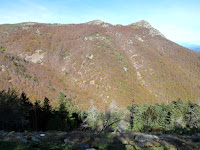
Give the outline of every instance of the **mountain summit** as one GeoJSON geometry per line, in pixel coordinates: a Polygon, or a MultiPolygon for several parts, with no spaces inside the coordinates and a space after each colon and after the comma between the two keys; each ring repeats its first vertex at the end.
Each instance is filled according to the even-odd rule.
{"type": "Polygon", "coordinates": [[[158,35],[163,36],[161,37],[166,38],[163,34],[156,29],[151,26],[150,23],[146,22],[148,21],[142,20],[141,21],[131,24],[131,25],[143,28],[146,28],[150,30],[150,33],[149,33],[152,37],[158,35]]]}
{"type": "Polygon", "coordinates": [[[140,21],[139,21],[135,23],[131,24],[132,25],[133,25],[140,27],[147,28],[151,28],[153,27],[149,24],[151,23],[146,22],[148,21],[142,20],[140,21]]]}
{"type": "Polygon", "coordinates": [[[106,23],[100,20],[92,20],[94,21],[87,22],[87,24],[96,25],[100,25],[106,23]]]}
{"type": "Polygon", "coordinates": [[[94,20],[89,22],[88,22],[85,24],[92,25],[101,25],[103,27],[107,27],[111,25],[111,24],[105,22],[100,20],[94,20]]]}
{"type": "Polygon", "coordinates": [[[165,38],[159,31],[155,29],[147,22],[143,20],[127,26],[113,25],[99,20],[95,20],[87,23],[66,25],[58,24],[41,24],[37,23],[31,24],[26,24],[0,25],[0,90],[14,89],[18,92],[24,91],[32,101],[48,97],[53,105],[57,104],[58,93],[61,92],[67,94],[69,99],[83,109],[93,106],[103,109],[112,105],[118,108],[130,105],[133,99],[139,104],[152,103],[168,103],[179,98],[196,102],[200,102],[200,53],[189,50],[165,38]]]}

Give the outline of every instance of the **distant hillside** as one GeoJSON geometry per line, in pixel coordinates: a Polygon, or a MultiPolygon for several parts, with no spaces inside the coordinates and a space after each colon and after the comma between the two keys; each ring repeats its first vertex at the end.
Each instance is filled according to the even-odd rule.
{"type": "Polygon", "coordinates": [[[194,44],[185,43],[181,43],[179,44],[189,49],[200,52],[200,45],[194,44]]]}
{"type": "Polygon", "coordinates": [[[46,96],[50,99],[52,104],[56,105],[58,94],[60,92],[67,94],[70,99],[82,109],[87,108],[92,105],[96,106],[102,110],[111,105],[114,107],[125,107],[131,103],[133,98],[137,104],[152,103],[168,103],[179,98],[196,102],[200,102],[200,53],[185,48],[167,39],[159,31],[155,29],[146,21],[140,21],[127,26],[117,25],[112,25],[99,20],[95,20],[87,23],[79,24],[55,24],[27,23],[0,25],[0,90],[15,89],[19,92],[24,91],[33,101],[37,99],[42,99],[46,96]]]}
{"type": "Polygon", "coordinates": [[[189,49],[193,49],[192,50],[200,52],[200,46],[196,47],[192,47],[189,49]]]}

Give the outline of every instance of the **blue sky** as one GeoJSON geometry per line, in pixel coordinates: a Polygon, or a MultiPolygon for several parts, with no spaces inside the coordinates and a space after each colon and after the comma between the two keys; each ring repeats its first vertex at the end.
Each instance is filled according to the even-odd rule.
{"type": "Polygon", "coordinates": [[[200,0],[0,0],[1,7],[0,12],[0,24],[26,22],[30,21],[34,22],[51,23],[61,23],[65,24],[72,23],[80,23],[87,22],[93,20],[98,19],[114,24],[121,24],[125,25],[130,24],[136,22],[140,20],[144,20],[148,21],[151,25],[159,30],[169,39],[176,42],[186,42],[194,44],[200,44],[200,0]]]}

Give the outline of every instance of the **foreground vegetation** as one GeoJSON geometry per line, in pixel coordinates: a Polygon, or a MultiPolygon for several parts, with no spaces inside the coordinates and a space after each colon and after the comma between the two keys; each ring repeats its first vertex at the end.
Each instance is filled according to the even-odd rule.
{"type": "Polygon", "coordinates": [[[125,131],[154,132],[172,133],[183,134],[191,134],[200,132],[200,105],[190,102],[185,102],[180,99],[169,104],[143,105],[145,106],[138,105],[133,103],[130,107],[129,105],[126,110],[119,110],[114,107],[110,107],[107,111],[103,112],[98,112],[95,106],[91,105],[91,107],[86,111],[82,111],[75,109],[71,100],[67,98],[66,94],[60,93],[58,100],[59,106],[53,109],[49,104],[48,98],[45,98],[42,104],[39,100],[32,104],[27,97],[25,93],[22,93],[20,97],[13,91],[0,91],[0,129],[10,131],[22,131],[26,130],[31,131],[44,131],[49,130],[70,131],[74,130],[95,131],[103,132],[120,130],[120,132],[125,131]]]}
{"type": "Polygon", "coordinates": [[[0,149],[4,149],[8,150],[15,149],[17,150],[40,149],[65,150],[70,149],[86,149],[80,147],[85,145],[90,148],[101,149],[105,150],[110,149],[134,150],[147,149],[163,150],[180,148],[184,147],[190,149],[199,149],[200,134],[200,106],[189,101],[185,102],[180,99],[174,101],[170,104],[140,105],[132,103],[132,105],[127,107],[127,109],[119,110],[113,101],[110,106],[105,112],[99,112],[92,103],[91,107],[85,111],[77,110],[72,101],[65,94],[60,93],[58,99],[58,107],[52,108],[49,103],[49,99],[45,98],[42,104],[38,99],[34,104],[30,102],[25,93],[23,93],[19,96],[15,91],[0,91],[0,149]],[[156,135],[159,140],[154,140],[148,141],[149,133],[154,134],[151,138],[156,135]],[[138,141],[136,136],[142,136],[147,138],[147,141],[138,141]]]}
{"type": "Polygon", "coordinates": [[[22,131],[26,130],[33,131],[60,130],[67,131],[76,129],[81,123],[81,119],[77,113],[79,112],[71,108],[69,109],[70,104],[69,106],[70,100],[64,94],[60,93],[60,96],[58,101],[59,103],[59,107],[57,108],[52,108],[49,103],[49,99],[45,97],[42,105],[39,99],[33,105],[29,100],[29,98],[27,98],[25,93],[22,93],[20,97],[13,91],[9,91],[7,92],[3,91],[1,92],[0,93],[0,128],[1,130],[16,131],[22,131]]]}

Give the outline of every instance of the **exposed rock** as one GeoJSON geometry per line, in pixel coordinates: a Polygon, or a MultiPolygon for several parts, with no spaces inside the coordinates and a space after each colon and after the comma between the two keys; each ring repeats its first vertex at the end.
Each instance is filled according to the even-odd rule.
{"type": "Polygon", "coordinates": [[[0,132],[0,137],[3,137],[7,135],[7,132],[1,131],[0,132]]]}
{"type": "Polygon", "coordinates": [[[40,140],[33,136],[31,136],[31,140],[35,142],[42,142],[40,140]]]}
{"type": "Polygon", "coordinates": [[[22,137],[20,137],[21,142],[25,143],[29,142],[28,141],[26,138],[22,137]]]}
{"type": "Polygon", "coordinates": [[[110,41],[109,37],[103,36],[101,36],[97,33],[89,36],[84,37],[85,42],[86,41],[90,40],[88,41],[91,41],[96,39],[101,41],[110,42],[110,41]]]}
{"type": "Polygon", "coordinates": [[[88,24],[95,25],[99,25],[105,23],[103,21],[99,20],[94,20],[87,23],[88,24]]]}
{"type": "Polygon", "coordinates": [[[87,58],[92,59],[93,59],[94,55],[89,53],[89,54],[86,55],[87,58]]]}
{"type": "Polygon", "coordinates": [[[136,145],[142,148],[151,147],[160,147],[161,145],[169,149],[194,149],[194,150],[199,149],[200,145],[198,141],[193,141],[194,138],[199,138],[199,134],[197,133],[191,136],[179,136],[165,135],[158,137],[154,135],[152,135],[137,133],[130,132],[115,134],[111,134],[114,136],[111,138],[98,137],[98,134],[91,133],[75,132],[60,132],[54,133],[44,132],[15,132],[13,131],[8,134],[10,136],[7,136],[7,132],[1,131],[0,132],[0,141],[21,142],[26,143],[29,141],[40,142],[52,142],[63,141],[67,145],[71,145],[75,144],[76,145],[75,149],[84,149],[93,150],[98,149],[92,144],[96,143],[103,144],[107,144],[128,145],[126,144],[136,145]],[[2,138],[2,134],[6,135],[2,138]],[[59,138],[62,137],[62,140],[59,138]],[[158,140],[161,139],[163,140],[158,140]]]}
{"type": "Polygon", "coordinates": [[[131,24],[132,25],[139,26],[137,27],[149,28],[149,29],[153,27],[147,22],[148,21],[142,20],[140,21],[139,21],[135,23],[131,24]]]}
{"type": "Polygon", "coordinates": [[[41,33],[39,29],[37,29],[36,32],[36,34],[40,35],[41,33]]]}
{"type": "Polygon", "coordinates": [[[135,140],[139,142],[150,141],[159,141],[159,137],[154,135],[136,135],[135,140]]]}
{"type": "Polygon", "coordinates": [[[131,41],[133,40],[129,40],[128,44],[129,43],[131,45],[135,42],[131,41]]]}
{"type": "Polygon", "coordinates": [[[120,140],[122,144],[128,144],[128,142],[124,137],[120,137],[119,140],[120,140]]]}
{"type": "MultiPolygon", "coordinates": [[[[43,60],[45,53],[41,50],[36,50],[35,53],[34,53],[30,56],[26,54],[25,55],[25,59],[26,61],[30,61],[34,63],[43,64],[43,60]]],[[[23,54],[20,55],[23,56],[23,54]]]]}
{"type": "Polygon", "coordinates": [[[131,145],[135,145],[135,142],[133,141],[129,141],[130,146],[131,145]]]}
{"type": "Polygon", "coordinates": [[[137,146],[145,148],[143,147],[151,147],[156,146],[160,146],[160,143],[159,143],[152,141],[145,141],[143,142],[139,142],[137,145],[137,146]]]}
{"type": "Polygon", "coordinates": [[[0,71],[5,72],[6,66],[2,65],[0,67],[0,71]]]}
{"type": "Polygon", "coordinates": [[[64,143],[67,145],[71,145],[75,143],[74,142],[69,140],[70,139],[64,139],[64,143]]]}
{"type": "Polygon", "coordinates": [[[7,136],[13,136],[15,132],[16,131],[12,131],[8,133],[7,136]]]}
{"type": "Polygon", "coordinates": [[[25,140],[25,138],[21,136],[15,136],[17,135],[14,136],[13,134],[9,136],[6,136],[3,140],[3,141],[16,142],[20,142],[27,143],[28,142],[26,138],[25,140]]]}
{"type": "Polygon", "coordinates": [[[7,142],[9,141],[10,142],[21,142],[19,140],[14,137],[6,137],[2,140],[7,142]]]}
{"type": "Polygon", "coordinates": [[[109,25],[109,24],[104,22],[100,20],[92,20],[94,21],[87,22],[87,24],[92,25],[101,25],[103,27],[108,27],[109,25]]]}
{"type": "Polygon", "coordinates": [[[140,37],[136,35],[135,34],[135,38],[140,41],[143,42],[145,41],[140,37]]]}
{"type": "Polygon", "coordinates": [[[126,74],[128,70],[128,68],[127,67],[123,67],[123,68],[125,72],[126,74]]]}
{"type": "Polygon", "coordinates": [[[156,29],[151,26],[147,21],[143,20],[140,21],[132,24],[130,24],[138,27],[146,28],[149,29],[149,35],[151,35],[153,37],[159,35],[163,37],[163,38],[167,38],[165,36],[156,29]]]}
{"type": "Polygon", "coordinates": [[[18,24],[21,24],[19,25],[26,26],[32,26],[39,23],[35,22],[23,22],[18,24]]]}

